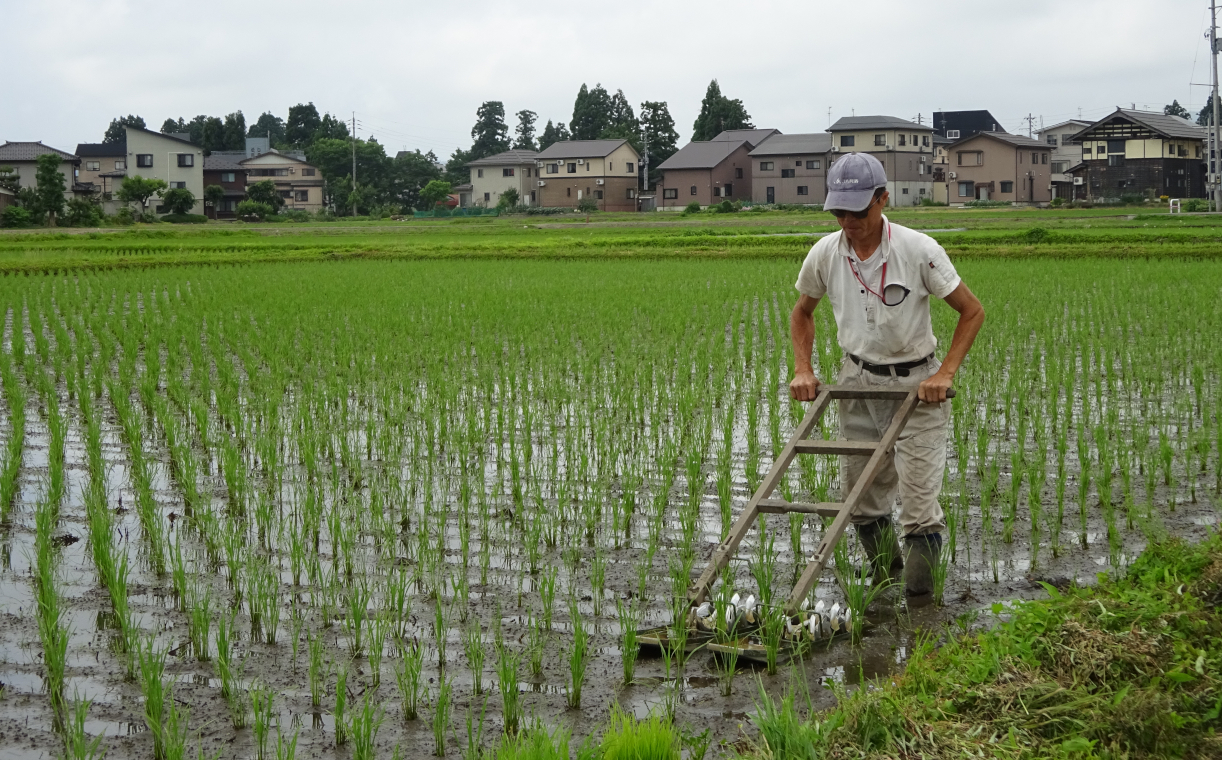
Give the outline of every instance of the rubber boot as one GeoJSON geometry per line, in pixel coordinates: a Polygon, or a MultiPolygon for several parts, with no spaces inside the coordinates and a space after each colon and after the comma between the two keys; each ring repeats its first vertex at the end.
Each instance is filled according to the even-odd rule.
{"type": "Polygon", "coordinates": [[[925,596],[932,593],[934,589],[934,568],[938,566],[939,557],[942,541],[940,533],[905,536],[906,550],[904,572],[905,595],[909,597],[925,596]]]}
{"type": "Polygon", "coordinates": [[[858,537],[868,559],[868,571],[872,576],[872,586],[880,587],[892,581],[904,567],[904,563],[897,538],[890,517],[882,517],[872,522],[856,526],[858,537]]]}

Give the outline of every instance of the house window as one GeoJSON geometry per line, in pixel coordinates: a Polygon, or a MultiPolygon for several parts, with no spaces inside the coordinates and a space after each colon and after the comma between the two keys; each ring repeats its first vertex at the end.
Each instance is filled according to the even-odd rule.
{"type": "Polygon", "coordinates": [[[316,169],[311,167],[306,167],[302,169],[301,173],[303,177],[311,177],[316,175],[316,169]]]}
{"type": "Polygon", "coordinates": [[[725,183],[723,190],[723,196],[729,197],[733,195],[733,183],[725,183]]]}
{"type": "Polygon", "coordinates": [[[1034,152],[1031,155],[1031,164],[1035,165],[1039,163],[1039,154],[1034,152]]]}
{"type": "Polygon", "coordinates": [[[1051,171],[1054,173],[1064,173],[1067,167],[1068,161],[1054,161],[1051,165],[1051,171]]]}
{"type": "Polygon", "coordinates": [[[898,146],[906,146],[906,134],[898,134],[898,146]]]}
{"type": "Polygon", "coordinates": [[[536,201],[536,192],[531,190],[530,195],[530,200],[532,204],[536,201]]]}
{"type": "Polygon", "coordinates": [[[636,192],[635,188],[628,188],[626,192],[626,199],[636,199],[636,192]]]}
{"type": "Polygon", "coordinates": [[[1040,160],[1041,165],[1046,165],[1049,161],[1049,154],[1044,152],[1041,156],[1041,162],[1040,160]]]}
{"type": "Polygon", "coordinates": [[[585,164],[587,172],[591,171],[592,163],[588,162],[585,164]]]}
{"type": "Polygon", "coordinates": [[[735,179],[740,179],[744,176],[743,172],[743,168],[739,167],[735,169],[735,179]]]}
{"type": "Polygon", "coordinates": [[[855,147],[855,135],[842,135],[840,138],[840,147],[855,147]]]}
{"type": "Polygon", "coordinates": [[[962,151],[957,153],[958,166],[978,166],[983,164],[983,156],[982,152],[976,151],[962,151]]]}
{"type": "Polygon", "coordinates": [[[1124,154],[1112,154],[1108,156],[1108,165],[1112,167],[1119,167],[1124,165],[1124,154]]]}
{"type": "Polygon", "coordinates": [[[177,167],[194,167],[194,154],[185,154],[181,153],[177,155],[177,167]]]}
{"type": "Polygon", "coordinates": [[[921,195],[925,195],[925,188],[920,188],[919,190],[919,194],[921,195]]]}
{"type": "Polygon", "coordinates": [[[930,143],[930,139],[928,135],[922,135],[922,143],[923,147],[929,147],[930,143]]]}
{"type": "Polygon", "coordinates": [[[220,181],[223,183],[232,183],[236,181],[236,177],[234,172],[223,172],[220,176],[220,181]]]}
{"type": "Polygon", "coordinates": [[[1200,158],[1201,154],[1201,149],[1199,145],[1195,146],[1195,156],[1196,158],[1200,158]]]}
{"type": "Polygon", "coordinates": [[[1101,143],[1096,145],[1096,154],[1105,154],[1107,151],[1107,146],[1101,143]]]}
{"type": "Polygon", "coordinates": [[[677,199],[678,195],[678,191],[677,188],[665,188],[663,191],[663,195],[664,199],[677,199]]]}
{"type": "Polygon", "coordinates": [[[692,185],[694,186],[690,186],[690,195],[695,196],[697,193],[697,186],[692,185]]]}
{"type": "Polygon", "coordinates": [[[502,173],[502,177],[515,177],[515,168],[503,168],[502,173]]]}
{"type": "Polygon", "coordinates": [[[87,171],[100,171],[100,161],[85,161],[85,167],[87,171]]]}
{"type": "Polygon", "coordinates": [[[283,200],[288,200],[292,198],[292,190],[279,190],[279,195],[283,200]]]}
{"type": "Polygon", "coordinates": [[[946,135],[948,139],[960,139],[960,130],[947,130],[946,135]]]}
{"type": "Polygon", "coordinates": [[[635,173],[635,164],[632,162],[626,162],[626,173],[630,174],[635,173]]]}
{"type": "Polygon", "coordinates": [[[1186,147],[1187,146],[1180,145],[1178,148],[1178,157],[1187,157],[1188,153],[1186,147]]]}
{"type": "Polygon", "coordinates": [[[781,178],[791,178],[795,177],[795,169],[781,169],[781,178]]]}
{"type": "Polygon", "coordinates": [[[608,161],[607,166],[607,171],[609,172],[613,171],[613,162],[608,161]]]}
{"type": "Polygon", "coordinates": [[[566,188],[566,197],[571,197],[572,193],[571,192],[572,188],[570,188],[572,187],[566,188]]]}
{"type": "Polygon", "coordinates": [[[115,170],[120,171],[126,171],[126,160],[115,160],[115,170]]]}
{"type": "Polygon", "coordinates": [[[1107,140],[1107,153],[1112,154],[1116,153],[1123,154],[1125,151],[1125,140],[1107,140]]]}
{"type": "Polygon", "coordinates": [[[1000,181],[1000,193],[1012,193],[1013,191],[1014,185],[1013,181],[1000,181]]]}
{"type": "Polygon", "coordinates": [[[295,202],[301,203],[305,203],[309,201],[309,190],[295,190],[293,193],[293,198],[295,202]]]}
{"type": "Polygon", "coordinates": [[[574,161],[567,164],[567,173],[576,173],[577,169],[577,165],[574,161]]]}
{"type": "Polygon", "coordinates": [[[811,170],[817,170],[821,168],[821,162],[818,160],[807,160],[806,163],[806,169],[811,170]]]}
{"type": "Polygon", "coordinates": [[[1061,145],[1065,146],[1074,144],[1073,135],[1068,133],[1066,133],[1061,135],[1061,145]]]}
{"type": "Polygon", "coordinates": [[[760,161],[760,171],[772,171],[774,167],[774,163],[770,161],[760,161]]]}
{"type": "Polygon", "coordinates": [[[973,182],[958,182],[958,197],[973,197],[973,182]]]}
{"type": "Polygon", "coordinates": [[[149,168],[153,167],[153,154],[137,154],[137,168],[149,168]]]}
{"type": "Polygon", "coordinates": [[[477,178],[482,178],[483,176],[483,169],[477,169],[477,178]]]}
{"type": "Polygon", "coordinates": [[[1048,145],[1055,147],[1057,146],[1057,136],[1054,134],[1048,134],[1046,137],[1046,141],[1048,145]]]}
{"type": "Polygon", "coordinates": [[[809,194],[808,190],[808,186],[797,186],[797,195],[801,196],[805,196],[809,194]]]}
{"type": "Polygon", "coordinates": [[[874,134],[874,146],[886,146],[886,134],[874,134]]]}
{"type": "Polygon", "coordinates": [[[555,163],[547,164],[546,170],[548,174],[554,174],[558,173],[559,169],[559,165],[555,163]]]}
{"type": "Polygon", "coordinates": [[[596,200],[602,200],[603,198],[603,191],[601,190],[595,190],[594,192],[594,196],[596,200]]]}
{"type": "Polygon", "coordinates": [[[484,201],[486,202],[490,202],[490,193],[485,191],[484,196],[484,201]]]}
{"type": "Polygon", "coordinates": [[[1083,160],[1088,159],[1092,157],[1092,150],[1090,146],[1085,146],[1082,148],[1083,160]]]}
{"type": "Polygon", "coordinates": [[[186,183],[183,181],[173,181],[168,183],[171,190],[172,189],[186,189],[186,183]]]}

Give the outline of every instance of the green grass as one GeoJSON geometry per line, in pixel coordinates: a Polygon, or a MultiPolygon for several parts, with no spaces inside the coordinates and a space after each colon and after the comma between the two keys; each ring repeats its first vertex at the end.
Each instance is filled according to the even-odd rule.
{"type": "Polygon", "coordinates": [[[1196,546],[1170,541],[1150,547],[1121,577],[1061,593],[1048,586],[1049,599],[995,606],[998,622],[987,630],[926,639],[900,677],[849,693],[840,690],[840,705],[829,712],[800,716],[792,694],[777,701],[763,692],[752,722],[756,730],[745,757],[781,759],[859,757],[969,757],[1026,758],[1217,757],[1222,750],[1219,717],[1222,712],[1222,616],[1216,607],[1222,596],[1222,540],[1216,536],[1196,546]]]}

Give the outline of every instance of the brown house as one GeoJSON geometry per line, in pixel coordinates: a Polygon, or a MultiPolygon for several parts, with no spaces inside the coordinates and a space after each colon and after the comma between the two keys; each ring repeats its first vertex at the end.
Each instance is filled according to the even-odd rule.
{"type": "Polygon", "coordinates": [[[583,199],[593,199],[602,211],[637,211],[639,153],[625,139],[609,140],[565,141],[552,144],[536,156],[537,177],[533,180],[536,186],[538,207],[573,208],[583,199]]]}
{"type": "Polygon", "coordinates": [[[1023,204],[1050,203],[1052,196],[1051,186],[1050,145],[1028,137],[999,132],[982,132],[953,143],[946,148],[949,159],[947,167],[949,202],[954,205],[976,200],[997,200],[1023,204]]]}
{"type": "Polygon", "coordinates": [[[1207,197],[1208,152],[1205,129],[1185,119],[1156,112],[1117,109],[1114,113],[1075,134],[1073,139],[1081,149],[1081,162],[1066,170],[1073,178],[1074,198],[1079,199],[1118,199],[1125,195],[1166,196],[1182,198],[1207,197]]]}
{"type": "Polygon", "coordinates": [[[833,140],[831,135],[826,133],[774,135],[751,151],[752,199],[755,203],[822,204],[826,197],[826,177],[833,140]]]}
{"type": "Polygon", "coordinates": [[[694,201],[705,207],[727,200],[749,201],[752,196],[752,177],[749,154],[752,144],[746,140],[726,141],[691,142],[671,156],[658,167],[663,177],[657,187],[660,208],[682,208],[694,201]]]}
{"type": "Polygon", "coordinates": [[[213,185],[221,186],[225,193],[224,197],[216,207],[206,205],[206,212],[209,217],[215,219],[236,219],[236,206],[246,196],[247,172],[240,162],[246,157],[245,151],[213,151],[211,155],[204,157],[204,188],[213,185]]]}

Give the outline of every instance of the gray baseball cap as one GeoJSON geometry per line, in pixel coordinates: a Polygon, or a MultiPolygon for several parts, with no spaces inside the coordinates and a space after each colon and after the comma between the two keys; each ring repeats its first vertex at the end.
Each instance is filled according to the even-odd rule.
{"type": "Polygon", "coordinates": [[[864,210],[868,207],[877,188],[886,186],[887,180],[884,167],[879,160],[869,154],[853,152],[841,157],[831,166],[828,175],[828,193],[824,206],[825,210],[839,209],[856,212],[864,210]]]}

